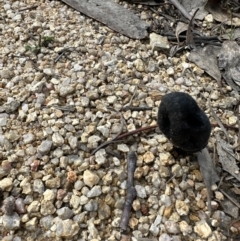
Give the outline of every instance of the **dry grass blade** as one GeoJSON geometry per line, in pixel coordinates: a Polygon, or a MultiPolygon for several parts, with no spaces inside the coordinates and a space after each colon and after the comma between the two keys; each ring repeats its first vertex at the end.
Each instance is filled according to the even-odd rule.
{"type": "Polygon", "coordinates": [[[207,188],[207,197],[208,209],[211,213],[211,201],[212,193],[211,186],[217,182],[218,180],[219,182],[219,178],[215,170],[215,167],[207,149],[208,148],[204,148],[202,151],[197,153],[197,157],[200,168],[205,184],[207,188]]]}
{"type": "Polygon", "coordinates": [[[187,29],[186,44],[191,48],[195,48],[195,44],[192,32],[192,29],[191,29],[193,25],[193,21],[195,16],[199,9],[197,9],[194,13],[190,21],[187,29]]]}

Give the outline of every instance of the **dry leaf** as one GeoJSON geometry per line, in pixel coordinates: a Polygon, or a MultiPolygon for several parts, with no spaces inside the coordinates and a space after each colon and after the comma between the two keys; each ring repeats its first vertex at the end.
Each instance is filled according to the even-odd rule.
{"type": "Polygon", "coordinates": [[[222,70],[222,74],[227,83],[236,91],[240,91],[240,48],[236,42],[234,41],[225,41],[222,45],[222,47],[218,55],[218,65],[220,70],[222,70]]]}
{"type": "Polygon", "coordinates": [[[221,47],[214,46],[210,46],[210,45],[203,48],[197,48],[192,50],[188,57],[189,61],[193,62],[198,66],[201,68],[218,82],[220,86],[221,77],[221,74],[218,68],[217,57],[218,52],[219,54],[220,48],[221,47]]]}
{"type": "Polygon", "coordinates": [[[180,42],[179,39],[179,35],[183,32],[187,31],[188,27],[188,24],[182,22],[178,22],[177,24],[175,33],[178,43],[180,42]]]}
{"type": "Polygon", "coordinates": [[[144,21],[139,18],[139,17],[129,10],[118,4],[110,0],[80,0],[82,1],[76,0],[61,0],[70,6],[78,11],[83,13],[88,16],[104,24],[110,28],[122,34],[134,39],[142,39],[148,36],[147,28],[150,26],[144,21]]]}
{"type": "Polygon", "coordinates": [[[219,134],[216,135],[217,145],[217,152],[219,156],[219,161],[222,165],[223,170],[227,171],[229,173],[238,180],[240,181],[240,176],[239,169],[236,163],[236,160],[235,155],[231,146],[222,139],[220,138],[219,134]]]}
{"type": "Polygon", "coordinates": [[[208,0],[207,4],[205,6],[205,10],[209,12],[213,15],[213,17],[215,20],[229,25],[240,26],[240,19],[236,17],[232,17],[230,11],[233,11],[227,6],[221,6],[227,2],[228,1],[214,0],[208,0]],[[229,9],[229,13],[228,11],[229,9]]]}

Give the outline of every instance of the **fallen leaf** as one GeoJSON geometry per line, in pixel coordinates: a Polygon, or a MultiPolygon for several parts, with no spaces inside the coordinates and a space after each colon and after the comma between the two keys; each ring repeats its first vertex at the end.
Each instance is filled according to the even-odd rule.
{"type": "Polygon", "coordinates": [[[240,176],[239,169],[236,163],[236,160],[235,155],[231,146],[222,139],[220,138],[219,134],[216,134],[217,146],[217,152],[219,156],[219,161],[222,165],[223,170],[227,171],[229,173],[239,181],[240,181],[240,176]]]}
{"type": "Polygon", "coordinates": [[[220,47],[216,46],[211,46],[209,45],[203,48],[199,47],[192,50],[188,57],[189,61],[194,62],[197,66],[201,68],[218,82],[219,86],[220,85],[221,79],[221,74],[218,68],[217,56],[220,50],[220,47]]]}
{"type": "Polygon", "coordinates": [[[111,29],[131,38],[136,39],[142,39],[148,36],[147,30],[149,26],[146,22],[140,19],[139,17],[129,10],[118,4],[110,0],[61,0],[73,8],[82,13],[104,24],[111,29]]]}
{"type": "Polygon", "coordinates": [[[205,6],[205,10],[211,13],[216,21],[223,23],[223,22],[228,25],[239,26],[240,26],[240,19],[236,17],[232,17],[232,15],[230,12],[231,11],[233,11],[226,5],[227,3],[227,1],[215,0],[208,0],[208,1],[205,6]],[[225,3],[225,7],[224,5],[225,3]],[[228,11],[229,9],[229,12],[228,11]]]}
{"type": "Polygon", "coordinates": [[[223,77],[230,86],[236,91],[240,91],[240,48],[236,42],[234,41],[225,41],[222,45],[222,47],[219,52],[218,56],[218,66],[222,73],[223,77]]]}

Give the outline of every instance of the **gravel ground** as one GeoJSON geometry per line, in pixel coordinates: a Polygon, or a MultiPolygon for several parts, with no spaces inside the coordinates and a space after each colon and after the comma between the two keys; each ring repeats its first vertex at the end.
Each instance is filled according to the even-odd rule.
{"type": "MultiPolygon", "coordinates": [[[[126,155],[131,150],[136,151],[138,158],[135,179],[137,197],[133,204],[133,210],[129,224],[131,240],[166,241],[194,240],[201,241],[228,240],[221,224],[231,221],[231,217],[224,213],[218,204],[225,196],[214,187],[212,206],[213,214],[209,220],[206,202],[206,189],[196,161],[192,156],[183,157],[172,154],[172,145],[159,130],[141,133],[110,146],[91,155],[92,151],[100,144],[115,137],[119,131],[129,131],[142,127],[156,124],[157,110],[163,95],[173,91],[181,91],[191,94],[214,123],[207,104],[208,99],[222,121],[230,125],[236,124],[237,118],[232,110],[239,98],[230,87],[224,84],[220,91],[216,81],[205,75],[203,71],[187,61],[187,53],[171,58],[160,52],[153,51],[148,41],[132,40],[117,33],[77,12],[58,1],[12,1],[0,0],[0,105],[0,185],[3,203],[0,213],[0,239],[5,241],[56,240],[110,240],[121,240],[119,225],[126,193],[126,155]],[[129,104],[136,107],[151,106],[152,110],[141,111],[121,110],[129,104]],[[54,35],[54,40],[36,54],[40,34],[45,45],[54,35]],[[121,114],[125,120],[122,127],[121,114]],[[37,5],[31,9],[26,8],[37,5]]],[[[208,146],[210,153],[214,151],[215,135],[220,129],[214,127],[208,146]]],[[[135,6],[143,18],[148,21],[149,13],[135,6]]],[[[229,131],[231,140],[235,140],[236,133],[229,131]]]]}

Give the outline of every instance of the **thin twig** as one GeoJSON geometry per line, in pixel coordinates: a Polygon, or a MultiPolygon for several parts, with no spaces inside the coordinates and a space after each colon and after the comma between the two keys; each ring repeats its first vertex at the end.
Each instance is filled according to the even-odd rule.
{"type": "Polygon", "coordinates": [[[127,229],[130,217],[131,210],[132,208],[132,204],[136,196],[136,190],[134,184],[134,173],[136,168],[137,158],[136,153],[132,151],[128,153],[127,162],[128,167],[127,170],[128,177],[127,180],[127,193],[123,211],[121,219],[120,228],[124,231],[128,230],[127,229]]]}
{"type": "Polygon", "coordinates": [[[35,5],[27,7],[17,10],[20,12],[23,11],[36,9],[38,6],[39,5],[35,5]]]}
{"type": "Polygon", "coordinates": [[[107,146],[112,143],[117,142],[115,141],[119,140],[118,138],[122,132],[123,128],[125,122],[121,112],[119,112],[114,109],[110,107],[108,109],[116,112],[120,115],[121,121],[121,125],[119,130],[116,136],[111,140],[105,142],[99,146],[91,152],[91,155],[93,155],[100,149],[107,146]]]}
{"type": "Polygon", "coordinates": [[[221,189],[220,190],[223,194],[224,195],[235,205],[239,208],[240,208],[240,205],[237,203],[239,202],[237,202],[230,196],[224,191],[221,189]]]}
{"type": "Polygon", "coordinates": [[[142,127],[132,131],[124,133],[118,136],[117,136],[111,140],[105,142],[99,146],[94,150],[92,151],[91,155],[93,155],[100,149],[109,145],[110,144],[114,143],[128,136],[131,136],[135,134],[140,132],[149,130],[154,129],[158,127],[158,125],[152,125],[150,126],[142,127]]]}
{"type": "Polygon", "coordinates": [[[192,29],[191,29],[193,25],[194,18],[199,9],[197,9],[194,13],[188,25],[186,36],[186,42],[187,46],[189,46],[191,48],[195,48],[195,44],[192,32],[192,29]]]}
{"type": "Polygon", "coordinates": [[[54,63],[57,63],[60,59],[62,56],[66,54],[66,52],[71,52],[75,51],[75,47],[68,47],[63,49],[62,49],[59,51],[58,52],[59,56],[54,60],[54,63]]]}
{"type": "Polygon", "coordinates": [[[141,107],[131,106],[128,105],[128,106],[123,107],[122,110],[125,111],[129,110],[134,111],[139,111],[152,110],[153,108],[152,107],[144,106],[141,107]]]}

